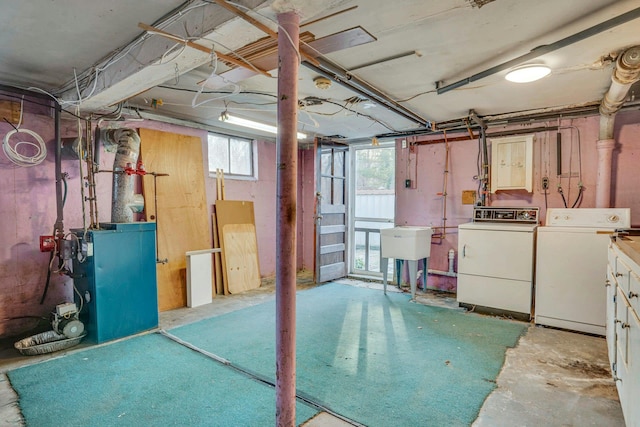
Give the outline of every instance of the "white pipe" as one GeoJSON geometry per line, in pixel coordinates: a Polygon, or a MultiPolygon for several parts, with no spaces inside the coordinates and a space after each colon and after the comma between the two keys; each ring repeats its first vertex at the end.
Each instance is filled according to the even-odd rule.
{"type": "Polygon", "coordinates": [[[596,187],[596,208],[610,208],[611,192],[612,154],[615,146],[614,129],[615,116],[624,103],[630,87],[640,79],[640,46],[634,46],[621,54],[616,62],[616,67],[612,75],[612,84],[604,96],[600,106],[601,115],[599,137],[596,145],[598,154],[598,163],[596,187]]]}
{"type": "Polygon", "coordinates": [[[445,276],[452,277],[457,277],[457,273],[454,270],[455,251],[451,248],[448,253],[449,266],[449,270],[448,271],[444,271],[428,269],[429,274],[445,276]]]}
{"type": "Polygon", "coordinates": [[[595,208],[606,208],[610,207],[611,189],[611,177],[612,173],[611,169],[613,152],[615,145],[615,139],[600,139],[596,144],[598,155],[597,177],[596,186],[596,195],[595,208]]]}

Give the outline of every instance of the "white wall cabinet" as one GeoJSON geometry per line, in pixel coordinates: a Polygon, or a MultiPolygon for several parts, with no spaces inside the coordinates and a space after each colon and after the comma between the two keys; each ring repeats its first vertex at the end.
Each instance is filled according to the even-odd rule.
{"type": "Polygon", "coordinates": [[[609,244],[608,265],[608,271],[605,284],[607,288],[607,341],[612,373],[615,379],[625,420],[627,426],[636,426],[640,425],[640,365],[640,263],[640,251],[635,250],[640,248],[640,238],[619,238],[609,244]]]}
{"type": "Polygon", "coordinates": [[[491,193],[501,190],[525,190],[530,193],[533,192],[533,147],[534,135],[521,135],[517,136],[491,139],[491,193]]]}

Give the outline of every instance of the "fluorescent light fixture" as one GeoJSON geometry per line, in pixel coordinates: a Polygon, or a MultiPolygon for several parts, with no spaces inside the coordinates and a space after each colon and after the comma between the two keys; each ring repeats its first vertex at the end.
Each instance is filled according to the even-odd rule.
{"type": "Polygon", "coordinates": [[[550,74],[551,70],[549,67],[542,65],[526,65],[517,68],[511,71],[505,76],[506,80],[517,83],[526,83],[535,81],[540,79],[550,74]]]}
{"type": "MultiPolygon", "coordinates": [[[[270,125],[234,116],[229,114],[225,111],[220,115],[219,120],[223,122],[232,124],[252,129],[263,131],[268,133],[277,134],[277,127],[270,125]]],[[[306,139],[307,135],[303,133],[297,132],[297,139],[306,139]]]]}

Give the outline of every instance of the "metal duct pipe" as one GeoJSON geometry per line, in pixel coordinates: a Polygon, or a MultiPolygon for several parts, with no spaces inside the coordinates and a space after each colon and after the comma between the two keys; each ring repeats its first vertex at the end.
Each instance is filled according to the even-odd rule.
{"type": "Polygon", "coordinates": [[[141,212],[144,206],[144,200],[141,194],[134,194],[135,175],[126,173],[126,169],[135,169],[139,153],[140,145],[140,138],[136,131],[132,129],[124,128],[122,129],[106,130],[106,138],[112,140],[118,147],[114,162],[113,173],[112,205],[111,222],[116,223],[128,223],[134,221],[133,212],[141,212]]]}
{"type": "Polygon", "coordinates": [[[635,46],[628,49],[617,58],[615,70],[612,75],[612,83],[608,91],[604,96],[599,109],[601,115],[600,122],[599,140],[597,141],[598,161],[596,188],[596,208],[603,208],[610,207],[611,191],[611,181],[612,153],[615,146],[614,133],[615,116],[625,102],[629,89],[636,81],[640,80],[640,46],[635,46]]]}

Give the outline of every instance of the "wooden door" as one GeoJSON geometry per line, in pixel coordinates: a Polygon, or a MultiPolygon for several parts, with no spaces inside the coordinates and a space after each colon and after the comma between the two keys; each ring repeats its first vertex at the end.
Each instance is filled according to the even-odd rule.
{"type": "Polygon", "coordinates": [[[337,145],[324,145],[319,143],[316,147],[316,168],[317,174],[316,205],[316,263],[315,274],[316,282],[321,283],[346,276],[347,272],[346,254],[347,236],[347,163],[348,147],[337,145]]]}

